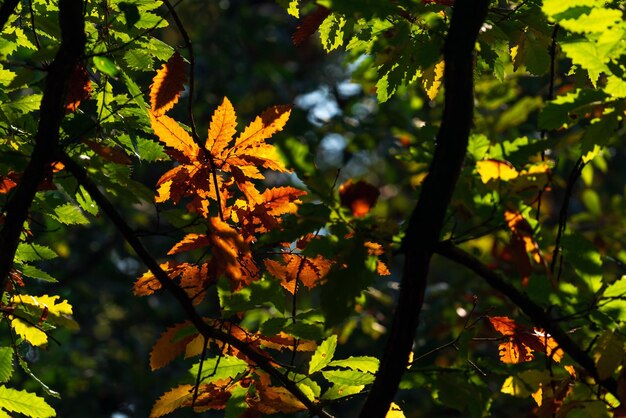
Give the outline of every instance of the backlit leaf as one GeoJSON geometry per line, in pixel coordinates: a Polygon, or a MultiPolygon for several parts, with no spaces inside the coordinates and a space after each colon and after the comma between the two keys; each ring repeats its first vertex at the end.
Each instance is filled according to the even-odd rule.
{"type": "Polygon", "coordinates": [[[150,117],[151,126],[160,141],[167,146],[179,151],[190,160],[195,160],[198,154],[199,148],[190,135],[173,119],[165,115],[156,118],[152,113],[150,117]]]}
{"type": "Polygon", "coordinates": [[[154,404],[150,413],[150,418],[157,418],[168,414],[181,407],[188,401],[192,399],[193,395],[193,385],[184,384],[186,385],[181,385],[163,394],[154,404]]]}
{"type": "Polygon", "coordinates": [[[153,83],[150,90],[150,95],[151,113],[156,117],[162,116],[176,104],[184,87],[186,80],[185,64],[181,55],[176,52],[170,58],[161,68],[157,73],[153,79],[153,83]]]}
{"type": "Polygon", "coordinates": [[[335,350],[337,346],[337,335],[332,335],[318,346],[310,361],[308,375],[314,373],[324,368],[332,359],[334,355],[335,350]]]}
{"type": "Polygon", "coordinates": [[[0,347],[0,383],[7,382],[11,377],[13,373],[13,357],[14,353],[13,348],[9,347],[0,347]]]}
{"type": "Polygon", "coordinates": [[[0,407],[10,412],[18,413],[33,418],[46,418],[56,416],[55,410],[42,398],[32,393],[9,388],[8,388],[3,385],[0,388],[0,407]]]}
{"type": "Polygon", "coordinates": [[[150,353],[150,366],[153,371],[162,367],[170,363],[175,358],[184,352],[186,346],[194,337],[194,335],[188,336],[175,342],[171,342],[178,332],[190,326],[190,322],[186,321],[169,328],[159,336],[150,353]]]}

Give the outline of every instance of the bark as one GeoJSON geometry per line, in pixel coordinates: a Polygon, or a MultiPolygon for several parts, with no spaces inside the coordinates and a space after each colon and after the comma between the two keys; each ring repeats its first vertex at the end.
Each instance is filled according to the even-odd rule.
{"type": "Polygon", "coordinates": [[[65,113],[64,107],[67,88],[72,73],[83,54],[86,40],[84,29],[84,9],[82,0],[59,0],[59,20],[61,31],[61,44],[53,61],[49,68],[40,109],[40,117],[33,152],[19,183],[4,209],[5,215],[4,225],[0,233],[0,298],[3,293],[9,279],[9,273],[13,266],[13,261],[23,228],[39,184],[49,172],[52,157],[56,154],[59,142],[59,128],[65,113]]]}
{"type": "Polygon", "coordinates": [[[443,118],[439,132],[434,156],[417,204],[410,218],[404,241],[405,259],[399,298],[393,320],[389,337],[374,384],[360,414],[360,418],[376,418],[385,416],[396,393],[401,378],[405,370],[412,347],[422,307],[431,257],[438,242],[447,209],[464,161],[473,115],[473,75],[474,49],[479,30],[486,16],[489,0],[456,0],[449,30],[444,47],[444,83],[445,93],[443,118]]]}

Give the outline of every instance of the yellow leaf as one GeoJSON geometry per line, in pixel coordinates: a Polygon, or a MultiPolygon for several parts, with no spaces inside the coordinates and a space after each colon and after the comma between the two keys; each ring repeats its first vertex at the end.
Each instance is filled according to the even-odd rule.
{"type": "Polygon", "coordinates": [[[426,70],[423,79],[423,83],[426,93],[428,97],[431,101],[435,99],[437,95],[441,85],[444,73],[444,60],[442,59],[433,67],[426,70]]]}
{"type": "Polygon", "coordinates": [[[221,105],[217,108],[212,117],[208,133],[208,137],[205,148],[215,157],[221,156],[236,132],[236,113],[230,101],[225,97],[221,105]]]}
{"type": "Polygon", "coordinates": [[[178,53],[174,53],[170,59],[158,70],[154,78],[150,91],[151,113],[156,117],[163,115],[176,104],[184,87],[186,81],[185,66],[183,58],[178,53]]]}
{"type": "Polygon", "coordinates": [[[79,329],[79,325],[72,319],[72,307],[65,299],[58,303],[57,301],[61,297],[57,295],[52,296],[46,295],[39,296],[25,295],[16,295],[11,298],[11,303],[17,305],[26,305],[34,307],[41,311],[42,320],[44,320],[75,330],[79,329]]]}
{"type": "Polygon", "coordinates": [[[152,114],[151,113],[150,118],[152,128],[159,139],[165,145],[181,152],[191,161],[195,161],[199,152],[199,148],[190,135],[173,119],[165,115],[157,117],[152,114]]]}
{"type": "Polygon", "coordinates": [[[478,161],[476,164],[476,169],[480,176],[483,183],[486,183],[493,179],[498,179],[504,181],[508,181],[517,178],[519,174],[517,170],[507,161],[491,159],[486,160],[478,161]]]}
{"type": "Polygon", "coordinates": [[[160,336],[155,343],[150,354],[150,366],[153,371],[162,367],[170,363],[176,357],[184,352],[186,346],[198,333],[192,334],[182,338],[175,342],[172,341],[177,334],[183,330],[190,327],[191,325],[189,320],[169,328],[164,332],[160,336]]]}
{"type": "Polygon", "coordinates": [[[157,418],[170,413],[184,405],[188,401],[190,401],[193,396],[193,386],[186,384],[185,385],[181,385],[163,394],[155,403],[150,413],[150,418],[157,418]]]}
{"type": "Polygon", "coordinates": [[[405,416],[403,412],[399,406],[395,403],[392,402],[389,410],[387,413],[385,418],[405,418],[405,416]]]}
{"type": "Polygon", "coordinates": [[[534,399],[538,406],[540,406],[542,405],[543,395],[543,391],[541,385],[541,383],[539,389],[531,394],[532,398],[534,399]]]}
{"type": "Polygon", "coordinates": [[[28,341],[31,345],[36,346],[42,346],[48,343],[48,338],[46,334],[36,327],[18,318],[13,318],[11,321],[11,326],[14,330],[16,334],[28,341]]]}

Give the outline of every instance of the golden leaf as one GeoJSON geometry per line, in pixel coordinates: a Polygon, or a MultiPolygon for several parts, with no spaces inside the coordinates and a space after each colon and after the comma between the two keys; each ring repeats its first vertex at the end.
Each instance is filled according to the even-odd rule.
{"type": "Polygon", "coordinates": [[[209,240],[206,235],[200,235],[191,233],[186,235],[182,240],[173,246],[167,254],[171,255],[183,252],[191,251],[200,248],[205,247],[209,244],[209,240]]]}
{"type": "Polygon", "coordinates": [[[476,169],[481,178],[482,183],[486,183],[494,179],[498,179],[504,181],[508,181],[517,178],[519,174],[517,170],[507,161],[492,159],[485,160],[479,161],[476,164],[476,169]]]}
{"type": "Polygon", "coordinates": [[[170,413],[179,408],[192,399],[194,387],[192,385],[184,384],[172,389],[161,396],[155,403],[150,413],[150,418],[157,418],[170,413]]]}
{"type": "Polygon", "coordinates": [[[230,101],[225,97],[221,105],[217,108],[212,117],[208,133],[208,137],[206,143],[205,148],[211,155],[216,156],[221,155],[227,148],[233,137],[236,132],[236,113],[230,101]]]}
{"type": "Polygon", "coordinates": [[[190,161],[196,161],[200,149],[189,134],[173,119],[164,115],[156,118],[152,113],[150,116],[151,126],[160,141],[167,146],[179,151],[190,161]]]}

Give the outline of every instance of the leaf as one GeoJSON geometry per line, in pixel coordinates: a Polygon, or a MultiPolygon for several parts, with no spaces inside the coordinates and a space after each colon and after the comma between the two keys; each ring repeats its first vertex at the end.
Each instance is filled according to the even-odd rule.
{"type": "Polygon", "coordinates": [[[92,88],[89,75],[81,63],[80,63],[75,67],[68,86],[65,101],[65,105],[66,113],[74,112],[83,100],[89,98],[92,88]]]}
{"type": "Polygon", "coordinates": [[[308,374],[310,375],[318,371],[323,369],[332,359],[334,355],[337,344],[337,335],[332,335],[321,343],[317,348],[310,361],[309,366],[308,374]]]}
{"type": "Polygon", "coordinates": [[[396,404],[392,402],[390,406],[389,410],[386,415],[385,418],[406,418],[401,408],[396,404]]]}
{"type": "Polygon", "coordinates": [[[10,380],[14,370],[13,363],[13,356],[14,352],[11,347],[0,347],[0,383],[4,383],[10,380]]]}
{"type": "Polygon", "coordinates": [[[442,60],[436,64],[428,69],[424,71],[422,78],[422,83],[428,97],[431,101],[436,98],[443,80],[444,70],[444,61],[442,60]]]}
{"type": "Polygon", "coordinates": [[[188,401],[192,399],[194,390],[192,385],[184,384],[172,389],[161,396],[154,404],[150,413],[150,418],[157,418],[170,413],[184,405],[188,401]]]}
{"type": "Polygon", "coordinates": [[[624,342],[613,332],[609,330],[605,330],[598,340],[595,349],[594,358],[599,379],[606,379],[612,376],[613,374],[623,362],[625,356],[624,349],[624,342]]]}
{"type": "Polygon", "coordinates": [[[15,332],[17,334],[24,339],[34,346],[43,346],[47,344],[48,340],[46,333],[41,330],[33,325],[19,318],[13,318],[11,321],[11,326],[15,332]]]}
{"type": "Polygon", "coordinates": [[[106,160],[117,164],[128,165],[132,164],[132,162],[128,156],[121,148],[104,145],[102,143],[91,140],[86,140],[83,142],[97,154],[102,157],[106,160]]]}
{"type": "Polygon", "coordinates": [[[150,96],[151,112],[154,117],[159,117],[163,115],[172,108],[178,101],[186,80],[185,64],[181,55],[175,52],[156,74],[150,89],[150,96]]]}
{"type": "Polygon", "coordinates": [[[191,251],[195,249],[206,247],[209,243],[209,240],[206,235],[188,234],[179,242],[173,246],[167,254],[171,255],[183,252],[191,251]]]}
{"type": "Polygon", "coordinates": [[[97,56],[93,58],[93,63],[97,70],[108,76],[114,77],[118,74],[119,69],[115,63],[108,58],[103,56],[97,56]]]}
{"type": "Polygon", "coordinates": [[[56,416],[56,413],[52,407],[46,403],[44,399],[34,394],[24,391],[8,388],[2,385],[0,388],[0,407],[11,412],[22,414],[34,418],[46,418],[56,416]]]}
{"type": "Polygon", "coordinates": [[[319,255],[314,258],[291,254],[283,254],[283,263],[265,258],[264,263],[268,271],[275,277],[281,280],[281,285],[292,294],[295,292],[296,281],[300,281],[305,286],[310,289],[318,285],[331,269],[333,262],[319,255]]]}
{"type": "Polygon", "coordinates": [[[530,331],[520,326],[508,317],[495,317],[487,316],[494,329],[505,336],[509,337],[508,341],[504,342],[499,345],[500,359],[503,363],[514,364],[530,361],[534,359],[534,351],[542,352],[551,357],[558,363],[564,355],[563,351],[552,337],[540,330],[536,330],[530,331]]]}
{"type": "Polygon", "coordinates": [[[476,169],[483,183],[487,183],[491,180],[496,179],[504,181],[508,181],[517,178],[519,174],[517,170],[507,161],[503,161],[494,159],[486,159],[488,160],[476,161],[476,169]]]}
{"type": "Polygon", "coordinates": [[[11,303],[16,305],[18,308],[25,306],[29,306],[37,309],[36,315],[40,318],[45,314],[45,320],[49,322],[64,326],[75,330],[79,329],[79,325],[72,319],[73,309],[66,299],[59,302],[60,296],[56,295],[51,296],[47,295],[38,296],[26,295],[16,295],[11,298],[11,303]]]}
{"type": "Polygon", "coordinates": [[[154,132],[162,143],[167,146],[179,151],[188,159],[192,161],[196,160],[199,151],[199,147],[193,140],[191,136],[173,119],[167,116],[163,115],[157,118],[151,112],[150,119],[151,125],[154,132]]]}
{"type": "Polygon", "coordinates": [[[236,132],[236,128],[237,124],[235,111],[231,103],[228,98],[224,97],[222,104],[216,109],[212,117],[208,133],[208,136],[205,147],[210,154],[216,156],[221,154],[228,146],[236,132]]]}
{"type": "MultiPolygon", "coordinates": [[[[203,383],[211,383],[219,380],[230,379],[234,380],[236,376],[245,373],[251,366],[245,361],[236,357],[227,355],[220,357],[207,358],[204,362],[200,378],[203,383]]],[[[194,379],[197,377],[200,363],[196,363],[190,368],[189,373],[194,379]]]]}
{"type": "Polygon", "coordinates": [[[343,43],[344,32],[343,29],[346,23],[346,19],[341,15],[336,13],[332,13],[326,17],[319,27],[322,45],[326,52],[329,52],[340,47],[343,43]]]}
{"type": "Polygon", "coordinates": [[[333,400],[352,395],[359,393],[364,389],[364,385],[351,386],[349,385],[334,384],[322,395],[321,400],[333,400]]]}
{"type": "Polygon", "coordinates": [[[355,183],[351,180],[348,180],[339,187],[339,194],[341,205],[351,210],[354,217],[362,217],[368,214],[373,206],[375,205],[380,194],[378,188],[366,182],[361,180],[355,183]]]}
{"type": "Polygon", "coordinates": [[[41,260],[48,260],[56,258],[58,256],[53,250],[48,247],[32,243],[19,243],[16,254],[16,260],[19,262],[29,262],[41,260]]]}
{"type": "Polygon", "coordinates": [[[89,224],[89,220],[84,216],[79,207],[76,206],[70,203],[68,203],[54,208],[54,214],[48,214],[53,218],[59,222],[66,225],[84,225],[89,224]]]}
{"type": "Polygon", "coordinates": [[[374,357],[363,356],[359,356],[355,357],[351,356],[347,359],[335,360],[331,361],[328,365],[331,366],[347,368],[352,370],[356,370],[364,372],[368,372],[374,374],[377,372],[379,365],[379,359],[374,357]]]}
{"type": "Polygon", "coordinates": [[[341,385],[351,386],[355,386],[366,385],[374,382],[375,376],[370,373],[356,371],[350,370],[330,370],[328,371],[322,371],[321,373],[329,382],[341,385]]]}
{"type": "Polygon", "coordinates": [[[316,9],[301,20],[300,24],[297,26],[296,30],[292,36],[292,41],[294,45],[299,46],[312,36],[320,27],[322,23],[330,15],[330,10],[325,7],[318,5],[316,9]]]}
{"type": "Polygon", "coordinates": [[[39,269],[31,265],[27,264],[23,264],[21,267],[21,271],[24,276],[49,282],[53,282],[54,283],[59,281],[46,272],[39,269]]]}
{"type": "Polygon", "coordinates": [[[186,345],[196,336],[194,335],[188,336],[176,342],[171,342],[177,333],[190,326],[189,320],[169,328],[159,336],[150,353],[150,366],[153,371],[162,367],[170,363],[175,358],[184,352],[186,345]]]}

